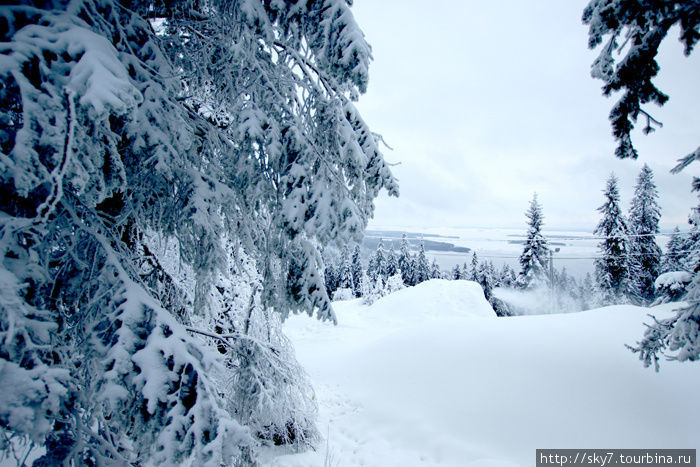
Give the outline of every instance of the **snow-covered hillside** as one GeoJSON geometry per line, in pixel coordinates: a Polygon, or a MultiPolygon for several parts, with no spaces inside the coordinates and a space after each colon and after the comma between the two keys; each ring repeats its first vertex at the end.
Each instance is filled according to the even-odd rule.
{"type": "MultiPolygon", "coordinates": [[[[642,367],[636,356],[623,346],[640,339],[650,310],[632,306],[617,306],[571,314],[496,318],[477,284],[464,281],[433,280],[382,298],[369,308],[356,301],[335,303],[339,323],[336,327],[298,316],[287,321],[286,330],[295,345],[299,359],[312,378],[320,408],[319,428],[328,441],[315,452],[274,457],[272,452],[266,462],[274,466],[410,466],[414,465],[473,466],[535,465],[535,448],[700,448],[700,406],[695,402],[700,390],[700,369],[697,363],[663,362],[660,374],[642,367]]],[[[665,317],[674,305],[664,305],[650,311],[665,317]]]]}

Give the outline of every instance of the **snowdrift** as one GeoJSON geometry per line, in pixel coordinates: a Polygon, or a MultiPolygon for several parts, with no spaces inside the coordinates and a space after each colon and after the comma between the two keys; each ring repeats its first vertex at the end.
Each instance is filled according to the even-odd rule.
{"type": "MultiPolygon", "coordinates": [[[[296,316],[285,327],[295,344],[300,362],[308,369],[316,388],[321,414],[319,428],[327,437],[327,445],[314,452],[268,458],[269,466],[321,466],[327,457],[334,466],[409,466],[415,465],[476,466],[534,465],[535,448],[615,447],[620,448],[700,448],[700,406],[694,402],[700,390],[700,372],[697,363],[664,362],[660,373],[643,368],[637,357],[623,346],[641,338],[649,309],[630,306],[609,307],[579,313],[496,318],[477,284],[461,281],[430,281],[385,297],[368,308],[357,301],[339,303],[337,328],[296,316]]],[[[669,315],[673,303],[650,310],[661,318],[669,315]]]]}
{"type": "MultiPolygon", "coordinates": [[[[383,318],[393,317],[400,321],[412,321],[416,319],[431,317],[435,318],[456,317],[475,317],[496,318],[496,314],[485,298],[481,286],[475,282],[465,281],[453,281],[437,279],[421,283],[413,287],[408,287],[381,298],[366,310],[383,318]]],[[[339,313],[349,313],[342,305],[338,310],[339,313]]]]}

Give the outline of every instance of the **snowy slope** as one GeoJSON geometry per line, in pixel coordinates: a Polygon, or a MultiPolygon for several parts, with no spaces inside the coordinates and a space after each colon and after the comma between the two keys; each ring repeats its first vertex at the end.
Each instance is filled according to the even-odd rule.
{"type": "MultiPolygon", "coordinates": [[[[664,362],[660,374],[643,368],[635,356],[623,346],[640,338],[649,310],[631,306],[618,306],[572,314],[496,318],[477,284],[462,281],[435,280],[387,296],[368,308],[357,301],[336,303],[339,325],[335,327],[301,317],[291,318],[285,327],[314,383],[320,408],[320,428],[328,443],[315,452],[267,458],[268,466],[321,466],[327,460],[338,466],[410,466],[414,465],[475,466],[534,465],[535,448],[644,448],[700,448],[700,406],[694,401],[700,391],[700,372],[697,363],[664,362]]],[[[667,304],[651,311],[664,317],[673,306],[667,304]]]]}

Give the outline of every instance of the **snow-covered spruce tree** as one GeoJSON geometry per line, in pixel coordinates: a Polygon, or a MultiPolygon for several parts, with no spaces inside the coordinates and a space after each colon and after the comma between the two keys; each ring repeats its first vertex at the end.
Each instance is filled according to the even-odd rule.
{"type": "Polygon", "coordinates": [[[595,260],[595,274],[598,286],[603,294],[603,304],[621,303],[627,301],[631,291],[629,268],[629,255],[628,230],[627,223],[620,209],[620,199],[616,176],[612,173],[606,183],[604,192],[605,203],[597,209],[602,215],[601,220],[594,231],[594,234],[602,237],[599,247],[600,257],[595,260]]]}
{"type": "Polygon", "coordinates": [[[430,267],[430,279],[438,279],[442,278],[442,272],[436,260],[434,258],[433,260],[430,267]]]}
{"type": "Polygon", "coordinates": [[[686,249],[684,239],[680,234],[679,226],[676,226],[667,244],[666,252],[661,263],[660,271],[664,273],[683,270],[681,263],[681,259],[684,257],[686,249]]]}
{"type": "Polygon", "coordinates": [[[415,283],[414,285],[424,282],[430,279],[430,267],[425,251],[424,242],[421,238],[420,244],[419,251],[415,259],[415,267],[414,271],[415,283]]]}
{"type": "Polygon", "coordinates": [[[399,269],[398,262],[395,250],[394,251],[393,240],[392,245],[390,249],[388,250],[386,258],[386,273],[387,277],[391,277],[399,273],[399,269]]]}
{"type": "Polygon", "coordinates": [[[326,288],[327,296],[332,297],[333,293],[337,290],[339,281],[337,265],[326,261],[324,261],[325,267],[324,273],[326,288]]]}
{"type": "Polygon", "coordinates": [[[402,276],[405,285],[410,286],[415,285],[414,280],[414,263],[412,254],[410,252],[409,246],[406,234],[403,234],[400,246],[400,250],[398,260],[398,266],[402,276]]]}
{"type": "Polygon", "coordinates": [[[209,374],[216,365],[216,355],[183,329],[189,309],[167,277],[158,277],[156,260],[142,244],[144,231],[179,232],[183,250],[196,260],[203,276],[219,262],[218,224],[207,222],[207,212],[197,212],[208,178],[196,169],[193,125],[175,99],[180,84],[164,77],[174,75],[146,21],[130,11],[108,1],[98,2],[43,3],[44,9],[5,6],[0,10],[4,23],[0,67],[2,87],[1,116],[11,125],[3,125],[0,268],[3,284],[0,299],[0,357],[2,394],[0,428],[11,436],[27,436],[46,449],[43,465],[98,463],[126,464],[138,461],[175,464],[192,459],[214,466],[237,457],[250,441],[248,432],[222,407],[209,374]]]}
{"type": "MultiPolygon", "coordinates": [[[[618,143],[615,154],[621,158],[636,158],[637,154],[631,139],[631,132],[640,114],[647,121],[643,132],[647,134],[660,124],[642,106],[652,102],[658,105],[664,105],[669,97],[658,89],[653,82],[660,68],[656,60],[660,44],[673,26],[679,25],[680,29],[680,40],[683,44],[685,56],[689,56],[700,37],[700,14],[697,0],[676,0],[659,2],[648,0],[635,1],[621,0],[591,0],[583,12],[582,21],[589,26],[589,47],[593,49],[604,43],[598,56],[592,65],[591,76],[604,82],[603,93],[606,97],[621,90],[623,94],[610,112],[609,118],[612,124],[613,134],[618,143]]],[[[693,159],[700,158],[700,147],[687,157],[693,159]]]]}
{"type": "Polygon", "coordinates": [[[514,270],[506,263],[504,263],[502,268],[500,272],[500,286],[505,288],[509,288],[514,287],[515,283],[516,283],[517,277],[514,270]]]}
{"type": "MultiPolygon", "coordinates": [[[[478,282],[479,280],[478,272],[479,268],[479,260],[476,251],[474,251],[471,260],[468,272],[466,279],[474,282],[478,282]]],[[[465,273],[467,273],[466,263],[465,265],[465,273]]]]}
{"type": "MultiPolygon", "coordinates": [[[[280,313],[315,312],[321,319],[333,319],[324,283],[318,245],[359,240],[380,188],[397,191],[374,138],[351,102],[366,86],[370,51],[344,0],[309,2],[300,5],[276,2],[168,2],[155,5],[105,0],[75,1],[2,6],[0,73],[0,139],[2,184],[0,238],[0,385],[9,389],[0,396],[0,427],[7,436],[26,436],[47,448],[42,465],[97,463],[143,463],[217,465],[251,461],[254,435],[225,403],[212,378],[223,371],[218,346],[185,331],[208,311],[219,272],[226,275],[230,239],[254,262],[261,275],[260,308],[280,313]],[[144,239],[152,236],[177,241],[181,261],[193,270],[195,293],[190,296],[175,282],[144,239]],[[158,35],[144,17],[162,19],[158,35]]],[[[256,353],[250,359],[267,358],[257,353],[275,344],[250,345],[255,337],[238,333],[210,338],[256,353]]]]}
{"type": "Polygon", "coordinates": [[[500,274],[498,274],[495,268],[493,261],[489,260],[487,262],[487,266],[489,273],[492,278],[492,284],[494,288],[502,286],[501,285],[501,279],[500,274]]]}
{"type": "Polygon", "coordinates": [[[341,256],[342,252],[335,247],[331,246],[324,248],[322,256],[324,267],[324,275],[327,293],[329,297],[332,297],[335,291],[337,290],[339,281],[339,275],[343,259],[341,256]]]}
{"type": "Polygon", "coordinates": [[[362,303],[369,305],[373,304],[373,303],[384,295],[384,284],[382,278],[378,277],[374,280],[363,270],[361,281],[361,291],[362,303]]]}
{"type": "Polygon", "coordinates": [[[489,268],[488,261],[484,260],[478,265],[477,270],[477,281],[482,287],[485,296],[488,301],[491,297],[494,286],[494,280],[491,269],[489,268]]]}
{"type": "Polygon", "coordinates": [[[287,311],[316,308],[321,316],[329,311],[327,300],[312,283],[319,279],[317,244],[343,243],[352,240],[359,244],[368,215],[373,211],[373,199],[383,186],[396,195],[396,186],[378,148],[376,137],[364,123],[352,102],[367,86],[370,51],[344,0],[325,0],[297,4],[248,0],[232,4],[228,2],[208,4],[193,1],[165,11],[171,33],[165,36],[170,54],[187,73],[189,87],[197,90],[188,102],[192,108],[226,129],[235,153],[247,155],[240,163],[227,165],[245,188],[246,198],[263,204],[270,227],[255,230],[253,240],[263,242],[265,250],[259,259],[265,272],[265,300],[271,303],[282,299],[279,308],[287,311]],[[202,69],[198,64],[202,61],[213,64],[202,69]]]}
{"type": "Polygon", "coordinates": [[[549,251],[548,244],[541,232],[543,221],[542,209],[537,199],[537,195],[535,193],[529,207],[525,214],[527,218],[528,226],[528,230],[522,254],[520,256],[519,261],[522,268],[518,280],[520,286],[526,288],[532,288],[546,285],[548,281],[546,269],[549,261],[548,255],[549,251]]]}
{"type": "Polygon", "coordinates": [[[700,360],[700,205],[693,210],[691,217],[691,231],[686,243],[688,252],[681,262],[683,266],[688,268],[693,275],[686,294],[683,299],[688,305],[678,309],[675,316],[659,320],[654,317],[654,324],[648,326],[643,339],[634,347],[630,347],[634,352],[638,352],[645,367],[649,366],[653,363],[655,370],[659,371],[659,357],[664,354],[668,360],[689,361],[695,361],[700,360]]]}
{"type": "Polygon", "coordinates": [[[630,266],[632,285],[635,294],[645,303],[653,301],[655,293],[654,283],[660,272],[661,250],[656,242],[656,235],[659,231],[659,222],[661,210],[657,202],[658,194],[653,178],[653,172],[646,163],[639,173],[628,218],[628,224],[631,235],[630,240],[630,266]]]}
{"type": "Polygon", "coordinates": [[[339,265],[338,282],[338,288],[341,288],[355,290],[355,283],[353,271],[353,266],[352,259],[353,257],[350,253],[349,247],[346,246],[343,250],[341,257],[341,264],[339,265]]]}
{"type": "Polygon", "coordinates": [[[379,278],[386,280],[387,276],[386,257],[382,238],[380,238],[376,249],[369,258],[367,269],[367,274],[371,281],[375,281],[379,278]]]}
{"type": "Polygon", "coordinates": [[[486,260],[476,265],[476,282],[480,284],[483,290],[486,299],[492,307],[497,316],[511,316],[513,313],[505,302],[496,297],[493,293],[493,290],[495,286],[494,269],[493,262],[486,260]]]}
{"type": "Polygon", "coordinates": [[[352,256],[350,266],[349,268],[352,280],[352,288],[356,297],[360,297],[362,294],[362,284],[365,277],[365,271],[362,264],[361,251],[359,245],[355,245],[352,256]]]}
{"type": "MultiPolygon", "coordinates": [[[[281,330],[282,326],[280,315],[261,303],[261,296],[258,292],[262,284],[262,277],[256,265],[244,252],[240,250],[229,258],[229,274],[218,274],[217,286],[210,291],[208,314],[193,316],[190,329],[210,339],[224,357],[225,368],[214,375],[218,390],[223,396],[225,409],[231,413],[259,439],[267,443],[306,446],[316,438],[316,430],[314,424],[316,409],[314,394],[305,373],[294,357],[291,345],[281,330]],[[213,329],[214,333],[208,333],[202,329],[213,329]]],[[[254,460],[250,455],[246,462],[254,460]]]]}
{"type": "Polygon", "coordinates": [[[456,264],[450,273],[453,280],[461,280],[462,278],[462,270],[459,264],[456,264]]]}

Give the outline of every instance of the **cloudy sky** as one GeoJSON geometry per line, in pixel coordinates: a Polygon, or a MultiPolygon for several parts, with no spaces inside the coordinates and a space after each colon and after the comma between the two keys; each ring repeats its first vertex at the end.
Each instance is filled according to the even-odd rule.
{"type": "Polygon", "coordinates": [[[589,69],[598,52],[587,50],[587,28],[579,21],[586,0],[493,1],[354,0],[353,13],[373,48],[369,90],[357,104],[367,122],[393,149],[384,153],[400,183],[401,198],[380,197],[371,227],[398,227],[415,229],[429,227],[522,227],[531,195],[537,191],[546,219],[546,228],[592,230],[600,218],[596,210],[603,200],[601,191],[611,171],[619,176],[624,207],[627,211],[638,171],[645,162],[654,170],[663,211],[662,228],[685,227],[688,213],[697,200],[690,192],[691,175],[700,175],[700,162],[690,166],[682,175],[668,174],[677,159],[700,145],[700,52],[685,58],[675,29],[662,44],[657,85],[672,97],[664,107],[647,109],[665,125],[650,137],[635,131],[634,139],[641,159],[618,161],[613,154],[615,146],[607,117],[614,100],[602,97],[601,82],[590,78],[589,69]]]}

